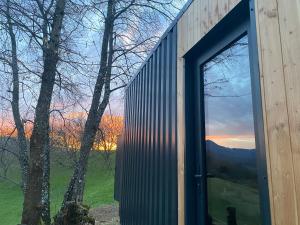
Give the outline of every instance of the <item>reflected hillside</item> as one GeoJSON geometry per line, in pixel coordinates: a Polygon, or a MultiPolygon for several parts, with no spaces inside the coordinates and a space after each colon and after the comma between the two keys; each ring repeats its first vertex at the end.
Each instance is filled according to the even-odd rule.
{"type": "Polygon", "coordinates": [[[207,161],[207,169],[210,176],[227,180],[231,181],[236,183],[243,184],[253,187],[257,187],[256,162],[256,153],[255,149],[248,149],[230,148],[218,145],[212,141],[208,140],[206,141],[207,161]]]}
{"type": "Polygon", "coordinates": [[[207,165],[208,177],[207,181],[209,197],[208,200],[208,207],[211,221],[210,221],[209,225],[228,225],[228,218],[232,218],[233,224],[242,225],[260,225],[259,197],[256,170],[256,149],[230,148],[219,145],[212,141],[208,140],[206,143],[207,165]]]}

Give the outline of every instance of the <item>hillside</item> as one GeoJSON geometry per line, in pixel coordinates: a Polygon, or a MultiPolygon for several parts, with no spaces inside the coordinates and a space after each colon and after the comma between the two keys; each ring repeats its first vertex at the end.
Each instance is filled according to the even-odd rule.
{"type": "Polygon", "coordinates": [[[241,184],[247,184],[256,187],[257,183],[256,164],[256,151],[253,149],[247,149],[229,148],[218,145],[211,141],[206,141],[207,153],[207,158],[208,172],[216,177],[217,177],[229,180],[233,182],[237,182],[241,184]]]}

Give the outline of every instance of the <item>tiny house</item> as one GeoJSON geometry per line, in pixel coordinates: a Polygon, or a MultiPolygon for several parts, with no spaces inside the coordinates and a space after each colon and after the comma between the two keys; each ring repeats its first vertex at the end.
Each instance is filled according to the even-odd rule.
{"type": "Polygon", "coordinates": [[[122,225],[300,225],[300,0],[195,0],[188,2],[167,30],[126,89],[125,108],[125,130],[117,154],[115,196],[120,204],[120,217],[122,225]]]}

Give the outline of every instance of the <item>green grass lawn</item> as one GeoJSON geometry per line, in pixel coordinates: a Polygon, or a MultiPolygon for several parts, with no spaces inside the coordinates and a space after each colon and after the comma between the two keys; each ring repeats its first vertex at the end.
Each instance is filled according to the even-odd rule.
{"type": "MultiPolygon", "coordinates": [[[[114,169],[109,169],[99,153],[94,152],[90,157],[89,162],[89,166],[87,174],[87,180],[84,199],[85,203],[93,207],[97,207],[106,204],[114,204],[113,196],[114,182],[114,169]]],[[[20,223],[21,211],[22,213],[23,196],[20,188],[15,185],[5,181],[0,180],[0,211],[1,225],[15,225],[20,223]]],[[[73,171],[72,169],[61,165],[54,160],[52,160],[53,162],[51,166],[51,213],[54,215],[60,207],[64,193],[73,171]]],[[[15,180],[19,180],[19,168],[16,166],[9,171],[9,177],[15,180]]],[[[114,153],[112,156],[112,164],[109,168],[114,168],[114,153]]],[[[55,155],[51,157],[55,158],[55,155]]]]}

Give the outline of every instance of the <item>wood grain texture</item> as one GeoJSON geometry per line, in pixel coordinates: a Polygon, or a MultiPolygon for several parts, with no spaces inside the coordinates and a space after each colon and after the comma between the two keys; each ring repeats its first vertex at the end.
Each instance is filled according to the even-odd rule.
{"type": "Polygon", "coordinates": [[[278,8],[280,32],[281,36],[282,54],[285,83],[285,87],[287,102],[287,108],[289,119],[289,124],[291,143],[294,171],[295,188],[296,192],[297,206],[298,224],[300,224],[300,0],[277,0],[278,8]]]}
{"type": "Polygon", "coordinates": [[[219,18],[219,5],[220,1],[216,0],[209,0],[208,3],[208,29],[210,30],[219,22],[221,18],[219,18]]]}
{"type": "MultiPolygon", "coordinates": [[[[262,68],[260,65],[259,69],[260,75],[261,95],[262,105],[263,111],[262,109],[263,114],[264,130],[264,134],[265,142],[267,165],[268,184],[270,203],[271,217],[271,221],[275,221],[274,216],[274,208],[273,193],[272,178],[271,174],[270,155],[268,149],[269,149],[268,140],[267,124],[266,117],[266,112],[264,109],[266,108],[265,99],[263,88],[264,84],[264,78],[262,74],[262,68]]],[[[256,29],[258,40],[257,39],[258,48],[258,52],[261,52],[260,41],[260,30],[258,29],[256,29]]],[[[258,6],[259,5],[255,4],[255,12],[258,12],[258,6]]],[[[256,28],[259,28],[258,20],[256,18],[256,28]]],[[[258,57],[260,63],[261,61],[261,54],[258,54],[258,57]]]]}
{"type": "Polygon", "coordinates": [[[222,0],[218,0],[218,20],[220,20],[227,14],[228,10],[229,2],[227,1],[222,0]]]}
{"type": "Polygon", "coordinates": [[[178,35],[181,35],[181,42],[178,42],[178,54],[181,58],[186,53],[212,29],[229,11],[235,7],[240,0],[195,0],[189,7],[179,20],[178,25],[178,35]]]}
{"type": "Polygon", "coordinates": [[[299,225],[299,196],[297,205],[297,195],[299,195],[299,176],[300,170],[296,162],[299,149],[299,144],[297,140],[293,142],[293,138],[299,140],[299,133],[295,132],[297,122],[299,124],[298,106],[295,107],[295,101],[298,101],[296,96],[300,97],[299,92],[299,88],[293,83],[299,81],[299,67],[294,63],[297,58],[299,63],[299,48],[299,43],[295,43],[299,30],[299,23],[298,28],[292,26],[298,18],[299,22],[299,1],[297,10],[296,1],[288,3],[283,0],[255,0],[258,34],[258,38],[260,57],[260,65],[262,81],[261,86],[264,105],[263,106],[265,126],[265,134],[267,146],[267,154],[270,194],[270,199],[272,212],[273,225],[280,225],[284,224],[295,225],[299,225]],[[294,5],[288,9],[289,5],[294,5]]]}
{"type": "MultiPolygon", "coordinates": [[[[177,150],[178,166],[177,164],[178,180],[178,224],[184,224],[185,217],[184,210],[185,195],[184,194],[184,159],[185,143],[184,136],[185,126],[184,99],[183,95],[184,91],[183,60],[182,58],[177,58],[177,135],[178,139],[177,144],[177,150]]],[[[178,45],[178,43],[184,43],[183,37],[182,33],[177,33],[177,52],[182,52],[185,47],[184,45],[178,45]]],[[[183,23],[184,21],[181,20],[178,22],[178,26],[185,27],[183,23]]]]}
{"type": "Polygon", "coordinates": [[[228,0],[229,8],[231,8],[231,9],[235,7],[240,1],[241,0],[228,0]]]}
{"type": "Polygon", "coordinates": [[[179,58],[177,62],[177,123],[178,129],[177,133],[178,137],[177,147],[178,155],[178,225],[185,225],[185,206],[184,208],[185,202],[185,179],[184,175],[185,167],[185,106],[184,89],[185,85],[184,74],[184,62],[183,58],[179,58]]]}

